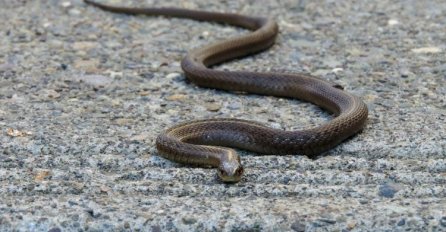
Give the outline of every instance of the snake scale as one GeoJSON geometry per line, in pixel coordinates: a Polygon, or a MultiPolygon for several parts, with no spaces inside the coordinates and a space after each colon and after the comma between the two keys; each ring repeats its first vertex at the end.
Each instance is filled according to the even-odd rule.
{"type": "Polygon", "coordinates": [[[232,118],[220,119],[207,119],[188,122],[171,127],[159,135],[156,140],[156,146],[161,156],[176,162],[217,168],[220,179],[225,182],[238,182],[241,178],[244,171],[238,154],[233,148],[243,149],[263,154],[283,155],[288,154],[298,154],[313,156],[330,149],[362,129],[366,123],[368,112],[366,104],[356,96],[344,91],[342,87],[314,76],[299,73],[295,74],[269,72],[223,71],[208,68],[226,61],[260,52],[267,49],[273,45],[278,34],[278,26],[272,19],[261,17],[252,17],[238,14],[209,12],[176,8],[130,8],[110,6],[88,0],[83,1],[110,12],[130,14],[159,15],[186,18],[203,21],[209,21],[236,26],[249,29],[251,33],[194,49],[188,53],[181,63],[181,67],[189,80],[199,86],[230,91],[240,91],[255,94],[299,99],[313,103],[337,116],[334,119],[314,128],[294,131],[288,131],[267,127],[257,122],[232,118]]]}

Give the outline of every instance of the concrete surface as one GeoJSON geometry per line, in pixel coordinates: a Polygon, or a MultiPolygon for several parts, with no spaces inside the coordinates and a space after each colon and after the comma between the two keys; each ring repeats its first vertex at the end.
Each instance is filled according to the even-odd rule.
{"type": "Polygon", "coordinates": [[[185,81],[178,63],[189,49],[247,32],[233,27],[180,19],[119,15],[101,11],[78,0],[0,0],[0,196],[0,231],[7,231],[221,231],[442,231],[446,231],[446,100],[446,29],[446,2],[439,0],[336,1],[332,0],[300,1],[295,0],[185,1],[102,1],[111,4],[141,6],[172,6],[275,17],[282,29],[276,46],[264,53],[217,67],[232,70],[280,70],[290,72],[308,72],[342,84],[350,92],[362,97],[370,109],[369,121],[363,132],[314,160],[301,156],[260,156],[243,152],[246,175],[240,183],[233,185],[220,184],[214,170],[178,165],[157,156],[154,141],[158,133],[174,123],[192,119],[212,117],[236,117],[256,120],[277,128],[296,129],[318,125],[331,118],[329,114],[308,103],[271,97],[244,95],[199,88],[185,81]]]}

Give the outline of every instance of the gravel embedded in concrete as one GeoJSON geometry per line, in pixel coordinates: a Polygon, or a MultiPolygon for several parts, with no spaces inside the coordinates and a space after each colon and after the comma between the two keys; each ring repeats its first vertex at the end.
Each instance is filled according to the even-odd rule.
{"type": "Polygon", "coordinates": [[[233,117],[256,120],[276,128],[300,129],[318,125],[331,119],[330,115],[313,105],[295,100],[233,93],[197,87],[185,80],[180,67],[181,59],[190,49],[247,32],[238,28],[184,19],[120,15],[102,11],[77,0],[0,1],[0,163],[0,231],[101,231],[105,230],[178,231],[242,231],[249,230],[310,231],[419,230],[446,231],[446,46],[445,42],[446,3],[440,0],[352,1],[261,0],[257,1],[134,1],[112,0],[103,2],[119,5],[146,6],[171,6],[274,17],[282,30],[276,45],[263,53],[215,67],[219,69],[297,72],[307,72],[341,84],[348,91],[362,97],[369,107],[369,121],[363,132],[314,160],[301,156],[261,156],[244,152],[242,158],[246,174],[240,183],[233,185],[220,184],[213,170],[180,165],[158,157],[153,141],[160,132],[175,123],[198,118],[233,117]]]}

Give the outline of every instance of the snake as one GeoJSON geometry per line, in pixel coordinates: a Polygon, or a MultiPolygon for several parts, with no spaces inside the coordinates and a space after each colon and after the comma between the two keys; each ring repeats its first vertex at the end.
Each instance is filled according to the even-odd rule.
{"type": "Polygon", "coordinates": [[[305,155],[312,158],[333,148],[348,138],[363,130],[368,116],[368,107],[359,97],[349,93],[340,85],[306,73],[288,73],[237,71],[217,70],[214,66],[228,61],[259,53],[273,46],[279,33],[279,26],[271,17],[257,17],[231,13],[214,12],[172,7],[140,8],[113,6],[89,0],[84,0],[84,2],[110,12],[134,15],[162,16],[184,18],[201,21],[208,21],[247,29],[250,32],[240,36],[223,40],[190,50],[181,62],[181,67],[187,79],[198,86],[232,92],[241,92],[258,95],[266,95],[292,99],[297,99],[315,104],[334,115],[333,119],[314,127],[297,130],[285,130],[269,127],[259,122],[234,118],[215,118],[196,120],[177,124],[160,133],[156,139],[156,147],[159,155],[174,162],[190,165],[217,169],[217,175],[222,182],[229,183],[239,182],[244,174],[244,170],[237,150],[244,150],[265,155],[305,155]]]}

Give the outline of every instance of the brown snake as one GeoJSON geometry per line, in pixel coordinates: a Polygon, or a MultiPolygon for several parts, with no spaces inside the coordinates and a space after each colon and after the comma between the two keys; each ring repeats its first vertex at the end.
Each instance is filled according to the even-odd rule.
{"type": "Polygon", "coordinates": [[[208,67],[233,59],[245,56],[265,50],[273,45],[278,34],[278,25],[271,19],[227,13],[219,13],[173,8],[129,8],[109,6],[87,0],[83,1],[111,12],[130,14],[160,15],[187,18],[205,21],[212,21],[237,26],[251,30],[249,34],[215,43],[190,51],[182,61],[181,66],[189,80],[200,86],[231,91],[239,91],[263,95],[271,95],[280,97],[295,98],[313,103],[335,114],[336,118],[320,126],[304,130],[288,131],[270,128],[256,122],[231,118],[225,119],[206,119],[189,122],[174,126],[159,135],[156,141],[157,148],[161,156],[180,163],[217,167],[219,176],[223,182],[238,182],[241,178],[243,171],[239,156],[235,150],[226,147],[238,148],[264,154],[282,155],[287,154],[300,154],[312,156],[332,148],[359,131],[364,127],[368,114],[368,109],[364,102],[357,97],[344,91],[340,86],[316,77],[305,74],[260,73],[241,71],[223,71],[211,69],[208,67]]]}

